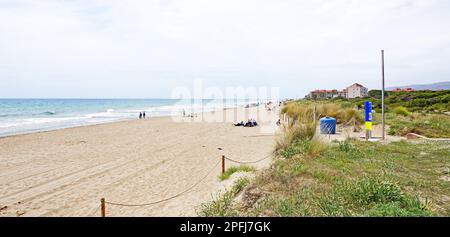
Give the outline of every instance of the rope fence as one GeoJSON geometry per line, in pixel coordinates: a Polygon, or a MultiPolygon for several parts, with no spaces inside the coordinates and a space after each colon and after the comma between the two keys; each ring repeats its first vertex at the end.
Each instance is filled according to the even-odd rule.
{"type": "Polygon", "coordinates": [[[218,166],[220,162],[221,161],[217,162],[215,166],[203,177],[187,189],[173,196],[167,198],[152,202],[148,203],[140,204],[128,204],[120,203],[105,201],[106,205],[107,204],[118,206],[136,207],[139,206],[147,206],[156,204],[164,202],[178,197],[188,192],[194,188],[208,177],[217,166],[218,166]]]}
{"type": "Polygon", "coordinates": [[[92,215],[101,209],[101,216],[106,218],[106,204],[115,206],[132,207],[140,207],[153,205],[165,202],[174,199],[183,195],[187,193],[196,187],[201,183],[221,164],[222,166],[221,170],[222,174],[225,172],[225,160],[226,160],[240,164],[255,164],[272,157],[272,155],[265,156],[261,159],[253,161],[240,161],[229,158],[223,155],[219,161],[200,179],[192,185],[186,189],[172,196],[159,200],[147,203],[135,204],[120,203],[116,202],[106,201],[105,198],[101,198],[100,202],[100,206],[96,208],[92,215]]]}
{"type": "Polygon", "coordinates": [[[266,156],[261,159],[253,161],[238,161],[230,158],[226,156],[225,155],[225,159],[230,161],[233,162],[240,164],[253,164],[261,162],[267,159],[272,157],[272,155],[267,155],[269,156],[266,156]]]}

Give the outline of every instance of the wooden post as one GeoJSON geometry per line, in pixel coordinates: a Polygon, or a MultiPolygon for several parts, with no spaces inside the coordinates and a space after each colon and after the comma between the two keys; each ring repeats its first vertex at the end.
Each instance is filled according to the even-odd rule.
{"type": "Polygon", "coordinates": [[[314,123],[316,120],[316,105],[314,105],[313,116],[314,123]]]}
{"type": "Polygon", "coordinates": [[[101,217],[106,217],[106,211],[105,198],[101,198],[101,217]]]}
{"type": "Polygon", "coordinates": [[[222,155],[222,174],[226,173],[225,172],[225,155],[222,155]]]}

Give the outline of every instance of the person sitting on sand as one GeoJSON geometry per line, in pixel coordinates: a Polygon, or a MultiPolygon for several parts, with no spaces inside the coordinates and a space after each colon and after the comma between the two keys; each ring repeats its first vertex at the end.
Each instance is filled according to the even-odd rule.
{"type": "Polygon", "coordinates": [[[239,127],[240,126],[244,126],[245,125],[243,121],[242,121],[239,123],[234,124],[234,126],[239,127]]]}
{"type": "Polygon", "coordinates": [[[245,125],[243,126],[246,127],[252,127],[257,126],[256,120],[255,122],[253,119],[249,119],[245,125]]]}
{"type": "Polygon", "coordinates": [[[252,119],[251,122],[252,122],[252,126],[256,127],[257,125],[258,127],[258,124],[255,119],[252,119]]]}

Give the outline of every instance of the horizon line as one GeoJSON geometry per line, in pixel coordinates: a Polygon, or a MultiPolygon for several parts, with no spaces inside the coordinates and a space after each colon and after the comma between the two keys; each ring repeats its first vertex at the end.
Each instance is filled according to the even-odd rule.
{"type": "MultiPolygon", "coordinates": [[[[128,98],[110,98],[106,97],[102,98],[87,98],[67,97],[68,98],[54,97],[45,98],[41,97],[10,97],[6,98],[0,98],[0,100],[4,100],[23,99],[40,99],[44,100],[55,99],[61,99],[61,100],[65,99],[69,100],[69,99],[90,100],[98,99],[109,100],[121,100],[125,99],[136,100],[224,100],[222,99],[229,100],[235,99],[242,100],[270,100],[273,98],[224,98],[220,99],[212,98],[197,98],[183,99],[163,98],[132,98],[134,97],[128,98]]],[[[281,99],[292,99],[290,98],[278,98],[281,99]]]]}

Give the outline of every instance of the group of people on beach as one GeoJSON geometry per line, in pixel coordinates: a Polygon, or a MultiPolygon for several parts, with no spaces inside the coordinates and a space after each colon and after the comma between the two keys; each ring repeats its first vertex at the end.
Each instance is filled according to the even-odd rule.
{"type": "Polygon", "coordinates": [[[186,112],[184,108],[182,111],[182,116],[185,117],[190,117],[191,118],[198,117],[197,113],[194,113],[186,114],[186,112]]]}
{"type": "Polygon", "coordinates": [[[239,123],[234,124],[234,126],[239,127],[239,126],[244,127],[254,127],[258,126],[258,124],[255,119],[250,118],[245,124],[244,121],[242,121],[239,123]]]}
{"type": "Polygon", "coordinates": [[[146,115],[145,110],[144,112],[140,112],[139,117],[139,119],[145,119],[146,115]]]}
{"type": "MultiPolygon", "coordinates": [[[[271,111],[275,110],[275,109],[277,106],[277,104],[276,104],[271,101],[269,101],[269,102],[265,104],[265,109],[270,112],[271,111]]],[[[282,106],[282,102],[279,102],[278,104],[278,108],[279,107],[281,108],[282,106]]]]}

